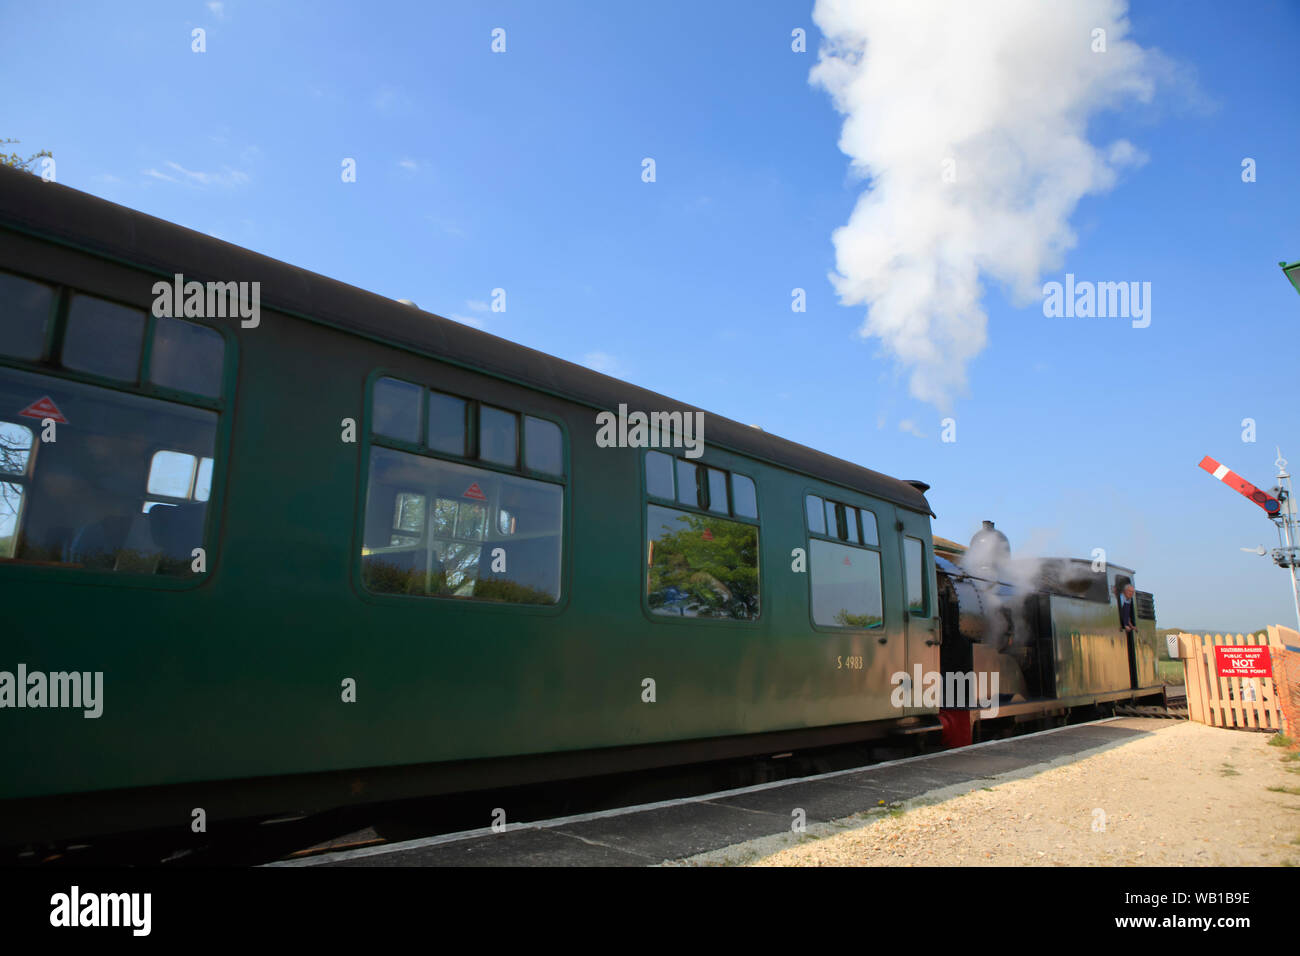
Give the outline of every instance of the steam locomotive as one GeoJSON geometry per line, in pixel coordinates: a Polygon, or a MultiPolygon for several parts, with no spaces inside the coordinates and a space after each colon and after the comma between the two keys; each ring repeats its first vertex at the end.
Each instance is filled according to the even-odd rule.
{"type": "Polygon", "coordinates": [[[949,742],[962,743],[961,720],[952,715],[972,709],[957,674],[995,675],[998,694],[997,718],[1019,719],[1120,700],[1158,695],[1156,618],[1152,593],[1134,590],[1134,630],[1130,635],[1120,626],[1119,599],[1125,588],[1134,583],[1134,571],[1096,559],[1013,559],[1007,537],[987,520],[966,548],[935,538],[936,574],[943,639],[940,651],[940,668],[944,675],[944,726],[960,728],[949,742]]]}

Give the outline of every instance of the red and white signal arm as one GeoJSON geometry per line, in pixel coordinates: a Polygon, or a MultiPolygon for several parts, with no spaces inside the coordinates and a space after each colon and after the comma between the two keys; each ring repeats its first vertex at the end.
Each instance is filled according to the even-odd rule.
{"type": "Polygon", "coordinates": [[[1219,677],[1272,677],[1272,671],[1270,649],[1268,645],[1254,645],[1252,646],[1215,646],[1215,652],[1217,673],[1219,677]]]}
{"type": "Polygon", "coordinates": [[[1270,517],[1275,516],[1280,512],[1281,506],[1278,499],[1261,490],[1225,466],[1206,455],[1200,463],[1200,467],[1261,507],[1270,517]]]}

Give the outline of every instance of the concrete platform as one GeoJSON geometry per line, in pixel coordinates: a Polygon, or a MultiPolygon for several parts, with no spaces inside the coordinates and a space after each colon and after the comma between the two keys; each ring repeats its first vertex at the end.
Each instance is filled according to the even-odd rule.
{"type": "Polygon", "coordinates": [[[872,766],[625,809],[506,826],[502,833],[484,829],[331,853],[271,865],[280,866],[651,866],[789,830],[796,810],[801,810],[807,823],[829,822],[886,805],[944,791],[944,796],[991,785],[991,780],[1028,776],[1177,725],[1174,721],[1145,718],[1114,718],[872,766]]]}

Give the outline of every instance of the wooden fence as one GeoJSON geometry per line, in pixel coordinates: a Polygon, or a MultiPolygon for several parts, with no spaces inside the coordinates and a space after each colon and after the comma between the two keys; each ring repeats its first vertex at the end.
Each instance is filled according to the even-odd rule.
{"type": "Polygon", "coordinates": [[[1183,633],[1178,635],[1179,655],[1185,662],[1185,678],[1189,715],[1191,719],[1213,726],[1281,731],[1284,727],[1282,695],[1288,691],[1285,679],[1277,670],[1276,662],[1280,664],[1285,645],[1300,646],[1300,634],[1288,628],[1269,626],[1265,635],[1200,635],[1183,633]],[[1262,677],[1220,676],[1215,647],[1268,646],[1263,659],[1274,676],[1262,677]]]}

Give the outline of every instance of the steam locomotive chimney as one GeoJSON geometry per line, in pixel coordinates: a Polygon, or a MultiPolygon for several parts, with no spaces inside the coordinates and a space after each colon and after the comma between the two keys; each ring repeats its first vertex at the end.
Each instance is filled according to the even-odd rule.
{"type": "Polygon", "coordinates": [[[1003,533],[995,528],[993,521],[984,520],[981,528],[972,538],[968,549],[964,557],[963,564],[967,569],[977,573],[996,577],[1000,568],[1010,557],[1009,541],[1003,533]]]}

